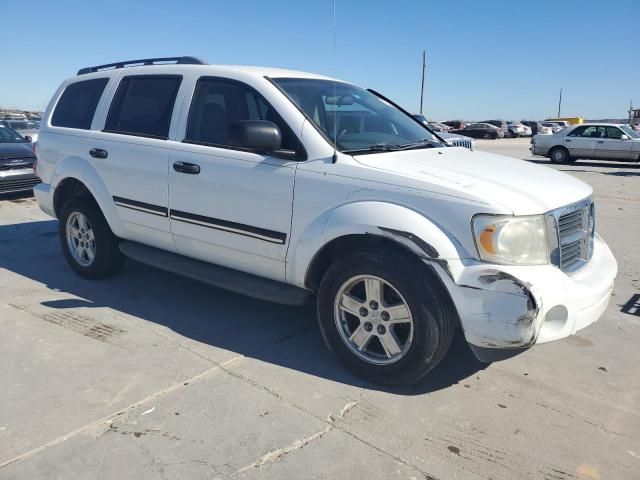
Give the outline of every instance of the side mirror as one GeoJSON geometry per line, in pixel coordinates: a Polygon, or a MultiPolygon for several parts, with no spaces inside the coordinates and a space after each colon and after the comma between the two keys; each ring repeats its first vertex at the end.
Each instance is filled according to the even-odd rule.
{"type": "Polygon", "coordinates": [[[623,140],[629,140],[629,136],[625,134],[624,134],[622,135],[621,135],[620,139],[623,140]]]}
{"type": "Polygon", "coordinates": [[[27,135],[25,136],[24,137],[24,138],[27,142],[32,143],[33,139],[31,136],[27,135]]]}
{"type": "Polygon", "coordinates": [[[290,160],[297,160],[297,152],[290,150],[282,150],[282,135],[280,129],[275,123],[264,120],[243,120],[232,123],[229,127],[228,134],[228,141],[229,145],[245,148],[262,152],[268,153],[274,156],[290,160]]]}
{"type": "Polygon", "coordinates": [[[233,146],[241,147],[261,151],[271,151],[280,149],[282,141],[280,129],[272,122],[261,120],[244,120],[232,123],[229,127],[228,134],[228,143],[233,146]]]}

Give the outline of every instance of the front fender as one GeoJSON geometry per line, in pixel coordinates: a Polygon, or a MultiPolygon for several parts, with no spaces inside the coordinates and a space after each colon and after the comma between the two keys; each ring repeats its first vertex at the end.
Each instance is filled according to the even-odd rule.
{"type": "Polygon", "coordinates": [[[322,248],[334,239],[347,235],[370,234],[387,237],[401,243],[421,257],[448,266],[460,262],[461,255],[455,239],[451,238],[425,216],[406,207],[389,203],[373,201],[364,201],[346,204],[325,212],[299,232],[292,232],[292,239],[287,260],[287,281],[301,287],[305,286],[306,273],[312,261],[322,248]]]}
{"type": "Polygon", "coordinates": [[[115,205],[104,183],[93,166],[83,158],[71,156],[63,159],[57,164],[54,173],[51,178],[51,191],[54,192],[57,187],[65,180],[71,178],[75,179],[83,183],[92,195],[96,201],[112,231],[117,236],[124,236],[124,228],[121,220],[116,210],[115,205]]]}

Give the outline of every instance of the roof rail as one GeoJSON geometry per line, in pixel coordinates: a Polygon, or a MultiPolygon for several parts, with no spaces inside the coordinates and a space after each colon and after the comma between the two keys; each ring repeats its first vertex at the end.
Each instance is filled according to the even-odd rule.
{"type": "Polygon", "coordinates": [[[119,62],[90,67],[83,68],[78,71],[77,75],[80,75],[97,72],[102,70],[122,68],[132,66],[142,66],[158,64],[172,63],[179,64],[201,65],[205,65],[208,63],[193,56],[183,56],[181,57],[172,57],[152,58],[119,62]]]}

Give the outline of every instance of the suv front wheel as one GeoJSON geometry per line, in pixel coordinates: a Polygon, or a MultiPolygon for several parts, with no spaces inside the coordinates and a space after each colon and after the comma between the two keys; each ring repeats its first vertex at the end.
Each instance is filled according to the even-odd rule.
{"type": "Polygon", "coordinates": [[[113,234],[102,213],[94,202],[88,199],[76,198],[64,205],[59,218],[59,233],[62,249],[67,260],[72,269],[81,276],[87,279],[97,279],[109,277],[118,271],[122,265],[124,258],[118,247],[118,240],[113,234]]]}
{"type": "Polygon", "coordinates": [[[328,346],[352,372],[376,383],[385,384],[395,384],[416,382],[439,363],[450,347],[456,323],[449,299],[433,284],[436,280],[403,255],[383,255],[374,251],[360,253],[337,260],[329,269],[322,280],[318,294],[318,314],[322,334],[328,346]]]}

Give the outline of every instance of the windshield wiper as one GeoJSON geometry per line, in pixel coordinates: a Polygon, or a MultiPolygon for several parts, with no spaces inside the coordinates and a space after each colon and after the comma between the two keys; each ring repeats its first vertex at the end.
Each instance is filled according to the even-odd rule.
{"type": "Polygon", "coordinates": [[[366,148],[352,149],[348,150],[344,150],[344,153],[352,154],[355,153],[378,152],[389,151],[397,151],[401,149],[399,145],[388,143],[379,143],[377,144],[373,144],[366,148]]]}
{"type": "Polygon", "coordinates": [[[417,142],[410,143],[402,145],[397,146],[399,150],[405,150],[421,148],[433,148],[436,144],[440,144],[440,142],[425,138],[417,142]]]}

